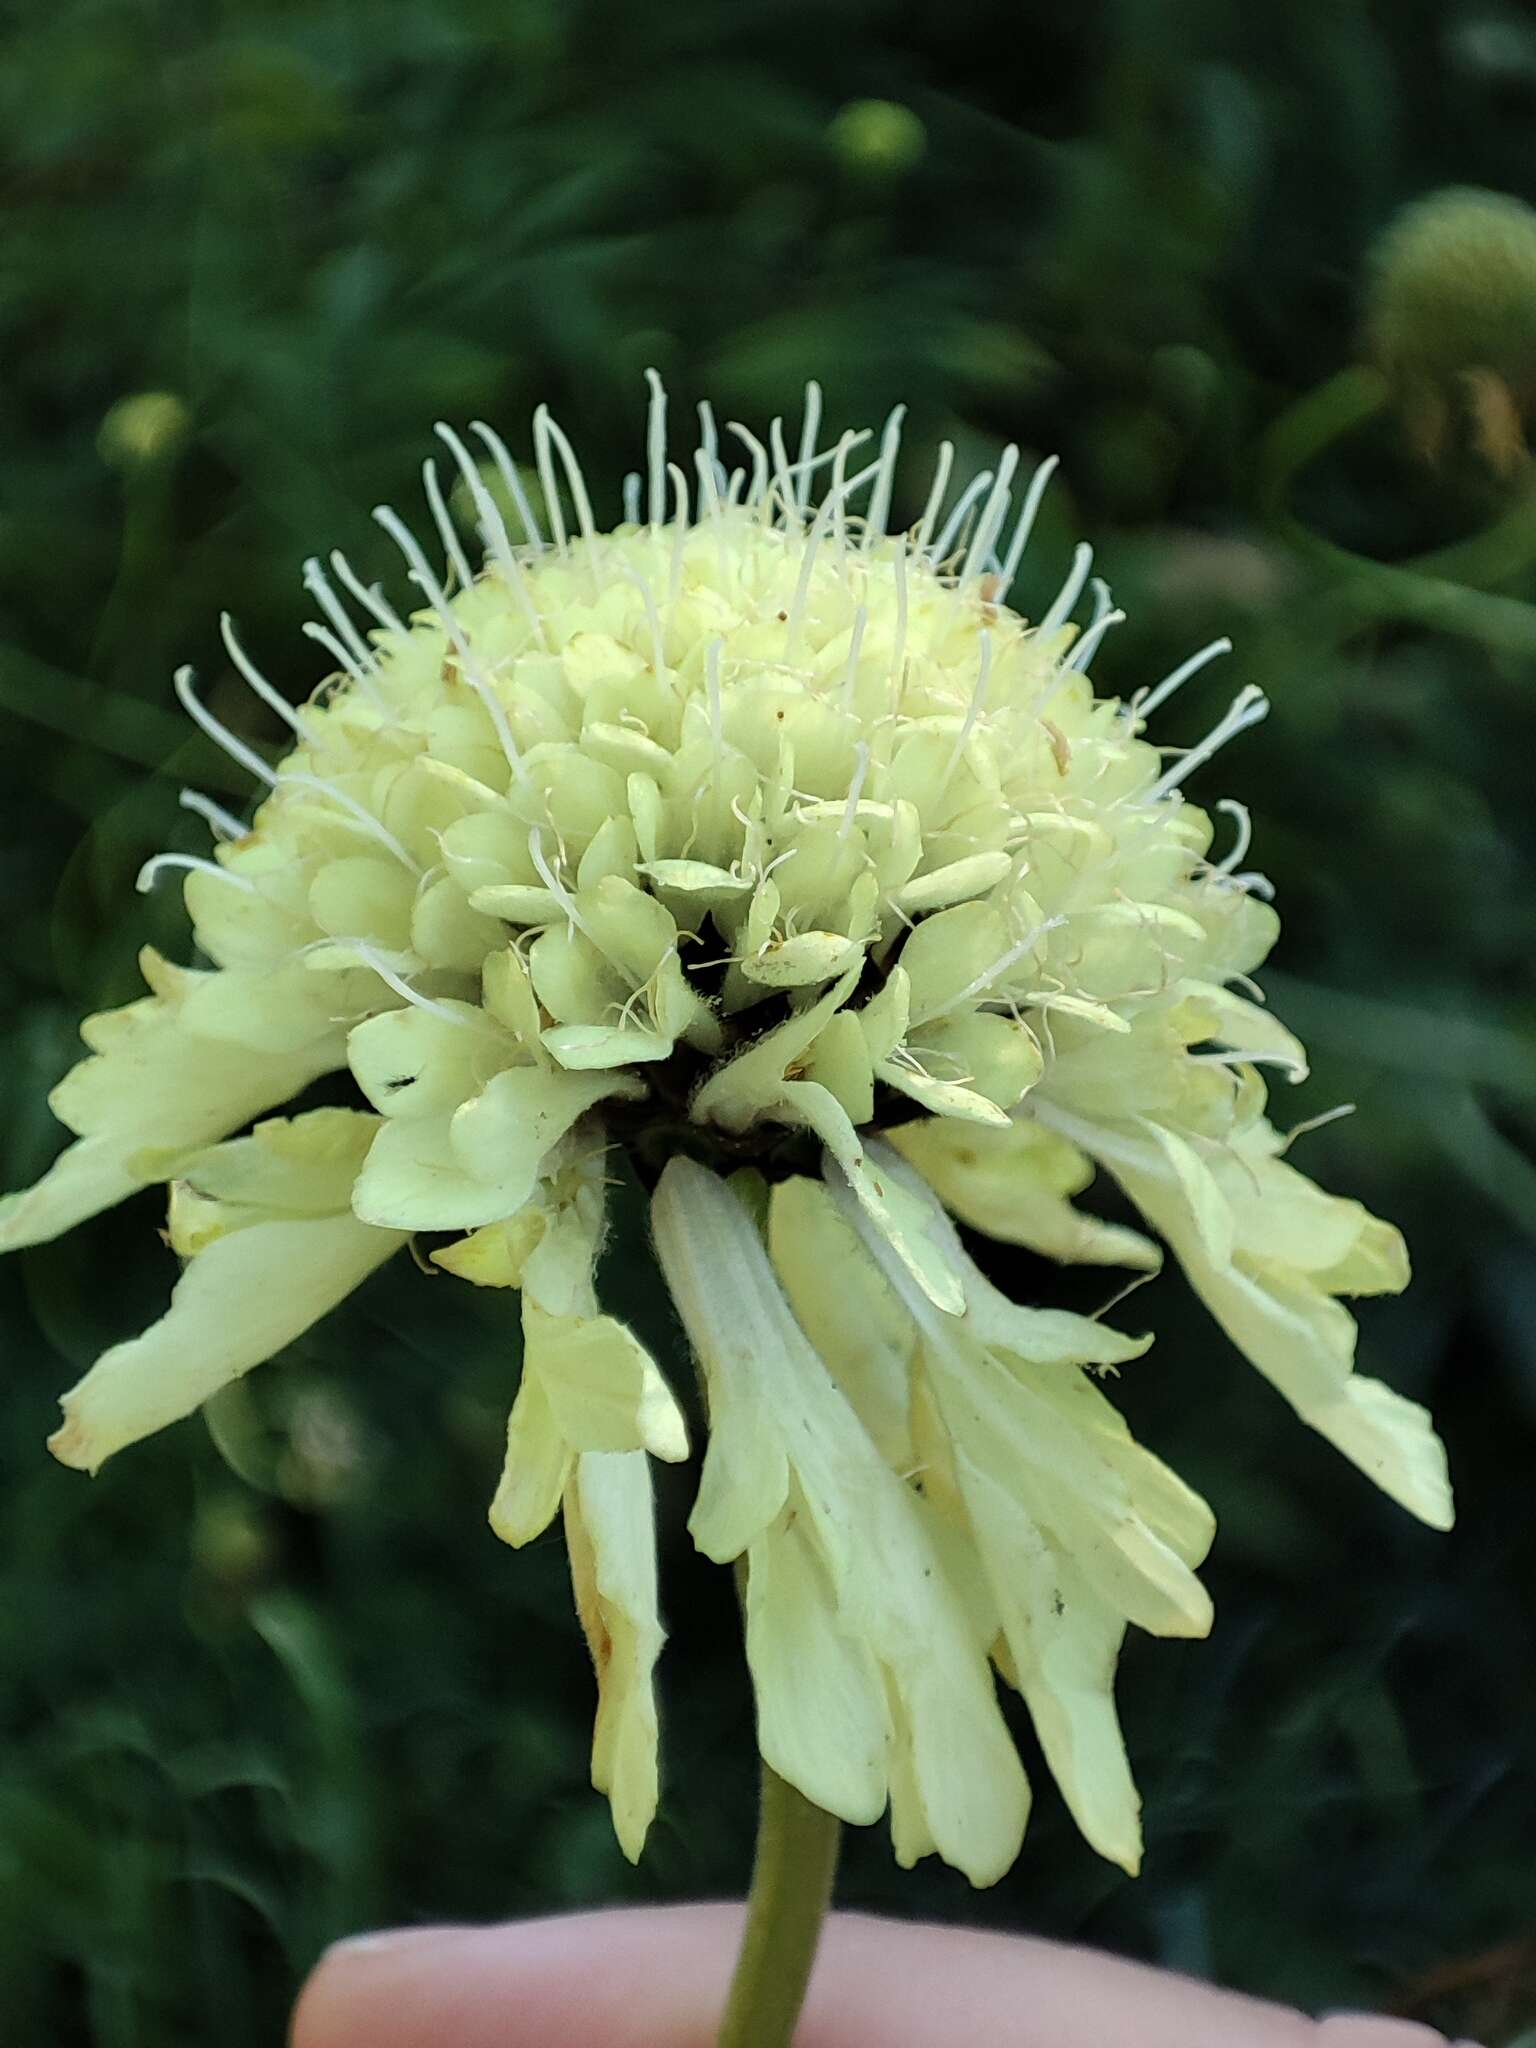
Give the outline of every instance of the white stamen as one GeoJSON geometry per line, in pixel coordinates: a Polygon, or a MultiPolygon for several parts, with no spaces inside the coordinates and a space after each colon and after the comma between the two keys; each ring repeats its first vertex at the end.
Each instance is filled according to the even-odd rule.
{"type": "Polygon", "coordinates": [[[461,590],[467,590],[474,581],[474,575],[444,501],[434,461],[427,459],[422,466],[422,479],[430,512],[443,543],[447,560],[459,582],[461,590]]]}
{"type": "Polygon", "coordinates": [[[178,795],[179,806],[200,816],[210,825],[216,837],[239,839],[246,836],[250,828],[230,811],[202,793],[189,788],[183,788],[178,795]]]}
{"type": "Polygon", "coordinates": [[[155,854],[144,862],[137,875],[135,885],[138,893],[149,893],[160,873],[169,870],[185,870],[207,873],[253,894],[258,892],[251,881],[202,856],[171,852],[155,854]]]}
{"type": "Polygon", "coordinates": [[[936,567],[948,559],[957,541],[967,517],[975,504],[993,484],[992,471],[982,471],[968,485],[954,507],[929,552],[931,560],[936,567]]]}
{"type": "Polygon", "coordinates": [[[668,463],[668,474],[674,489],[676,505],[675,529],[668,582],[668,601],[670,606],[676,606],[680,588],[685,545],[691,528],[691,511],[688,486],[685,473],[679,464],[668,463]]]}
{"type": "Polygon", "coordinates": [[[1052,455],[1043,460],[1035,470],[999,573],[1000,579],[995,601],[1004,602],[1016,574],[1050,480],[1059,464],[1059,457],[1052,455]]]}
{"type": "Polygon", "coordinates": [[[980,669],[961,728],[946,766],[943,781],[947,784],[949,778],[962,756],[985,706],[993,652],[992,635],[984,629],[979,633],[980,651],[980,669]]]}
{"type": "Polygon", "coordinates": [[[1235,818],[1236,841],[1232,849],[1214,871],[1228,877],[1246,855],[1252,840],[1251,816],[1247,807],[1237,800],[1225,797],[1217,800],[1215,806],[1216,810],[1235,818]]]}
{"type": "Polygon", "coordinates": [[[866,516],[865,549],[869,548],[876,539],[884,536],[888,520],[890,501],[901,440],[902,427],[907,408],[899,403],[889,413],[881,435],[879,464],[866,516]]]}
{"type": "Polygon", "coordinates": [[[544,854],[542,830],[533,826],[529,833],[529,850],[536,869],[545,885],[556,899],[569,923],[592,943],[597,944],[580,913],[574,897],[557,875],[544,854]]]}
{"type": "Polygon", "coordinates": [[[1186,778],[1236,736],[1259,723],[1269,714],[1270,702],[1257,685],[1248,684],[1241,690],[1224,717],[1206,737],[1189,750],[1151,786],[1142,801],[1152,803],[1177,790],[1186,778]]]}
{"type": "Polygon", "coordinates": [[[648,470],[648,521],[654,530],[666,522],[666,433],[667,401],[665,388],[657,370],[648,367],[644,374],[650,389],[647,442],[648,470]]]}
{"type": "Polygon", "coordinates": [[[765,508],[768,504],[769,455],[762,442],[739,422],[729,421],[727,429],[739,438],[750,454],[752,466],[751,478],[745,501],[751,507],[765,508]]]}
{"type": "Polygon", "coordinates": [[[930,537],[947,489],[955,451],[953,442],[946,440],[940,446],[927,502],[913,539],[913,550],[920,555],[928,554],[930,537]]]}
{"type": "Polygon", "coordinates": [[[303,621],[299,630],[304,636],[324,647],[336,662],[338,670],[348,676],[368,697],[381,712],[387,708],[372,676],[357,664],[350,652],[328,628],[314,621],[303,621]]]}
{"type": "Polygon", "coordinates": [[[781,416],[770,421],[769,444],[774,474],[770,497],[776,493],[783,510],[785,527],[799,529],[803,523],[800,505],[800,486],[796,470],[789,463],[781,416]]]}
{"type": "Polygon", "coordinates": [[[868,620],[868,606],[862,602],[857,609],[851,634],[849,652],[841,696],[841,707],[848,711],[853,705],[861,647],[868,620]]]}
{"type": "Polygon", "coordinates": [[[543,536],[516,465],[502,437],[481,420],[470,422],[470,430],[478,436],[490,454],[517,512],[529,546],[540,551],[544,548],[543,536]]]}
{"type": "Polygon", "coordinates": [[[1295,1082],[1305,1078],[1309,1070],[1303,1060],[1282,1052],[1234,1049],[1224,1049],[1217,1051],[1187,1054],[1190,1062],[1228,1066],[1247,1065],[1268,1065],[1284,1070],[1295,1082]]]}
{"type": "MultiPolygon", "coordinates": [[[[548,453],[551,444],[559,455],[583,539],[594,546],[593,571],[594,588],[601,590],[596,551],[597,533],[583,473],[569,439],[546,406],[541,406],[534,418],[535,443],[539,453],[539,470],[548,503],[550,490],[548,453]]],[[[564,548],[566,537],[562,519],[558,531],[558,545],[564,548]]],[[[554,524],[559,494],[552,503],[551,518],[554,524]]]]}
{"type": "Polygon", "coordinates": [[[640,503],[642,480],[639,471],[629,471],[624,477],[622,487],[623,520],[626,525],[637,526],[641,523],[641,507],[640,503]]]}
{"type": "Polygon", "coordinates": [[[532,419],[536,469],[539,477],[554,546],[563,553],[567,544],[567,531],[554,474],[547,408],[541,405],[532,419]]]}
{"type": "Polygon", "coordinates": [[[310,557],[303,565],[303,583],[320,604],[332,626],[350,653],[352,660],[343,664],[354,675],[358,669],[373,670],[378,666],[375,656],[358,630],[350,614],[337,597],[316,557],[310,557]]]}
{"type": "Polygon", "coordinates": [[[718,430],[711,404],[706,400],[700,400],[697,409],[700,425],[701,441],[698,453],[703,456],[713,476],[717,495],[725,480],[725,471],[719,459],[718,448],[718,430]]]}
{"type": "Polygon", "coordinates": [[[300,950],[308,952],[327,945],[350,946],[362,957],[369,969],[410,1005],[424,1010],[454,1024],[467,1024],[467,1019],[449,1007],[419,993],[393,967],[382,950],[361,937],[338,937],[315,942],[300,950]]]}
{"type": "Polygon", "coordinates": [[[893,575],[896,603],[896,629],[892,653],[892,670],[893,688],[892,717],[899,717],[904,694],[906,648],[909,618],[907,567],[907,550],[898,549],[893,558],[893,575]]]}
{"type": "Polygon", "coordinates": [[[408,528],[388,506],[375,507],[373,517],[396,542],[407,562],[409,574],[431,603],[453,645],[468,680],[486,708],[505,755],[520,780],[525,776],[521,757],[509,725],[505,708],[473,655],[452,606],[427,563],[424,555],[408,528]]]}
{"type": "Polygon", "coordinates": [[[276,773],[254,750],[228,730],[196,697],[194,689],[194,672],[189,665],[175,671],[173,686],[180,702],[190,717],[231,759],[269,786],[275,785],[276,773]]]}
{"type": "Polygon", "coordinates": [[[409,630],[406,624],[385,598],[379,585],[365,586],[357,576],[342,553],[336,549],[330,557],[332,567],[351,593],[372,615],[383,628],[406,636],[409,630]]]}
{"type": "MultiPolygon", "coordinates": [[[[1119,609],[1105,609],[1095,618],[1073,647],[1065,665],[1068,671],[1082,672],[1087,668],[1107,634],[1117,625],[1125,621],[1126,613],[1119,609]]],[[[1101,591],[1107,588],[1098,579],[1094,579],[1101,591]]]]}
{"type": "Polygon", "coordinates": [[[1215,640],[1183,663],[1149,691],[1135,706],[1135,714],[1143,723],[1187,681],[1211,661],[1232,651],[1232,642],[1226,636],[1215,640]]]}
{"type": "Polygon", "coordinates": [[[653,671],[658,677],[666,671],[667,665],[664,650],[661,620],[649,583],[640,571],[626,563],[620,572],[640,590],[649,626],[652,642],[653,671]]]}
{"type": "Polygon", "coordinates": [[[443,422],[437,422],[435,430],[453,455],[475,507],[482,541],[491,551],[509,586],[516,592],[535,637],[542,646],[548,647],[543,625],[523,571],[514,554],[505,522],[466,447],[458,435],[443,422]]]}
{"type": "Polygon", "coordinates": [[[723,762],[723,737],[720,668],[723,640],[717,636],[709,642],[706,651],[706,689],[713,753],[717,771],[723,762]]]}
{"type": "Polygon", "coordinates": [[[706,505],[711,523],[717,523],[721,515],[720,472],[718,464],[702,446],[694,451],[694,467],[699,480],[701,512],[706,505]]]}
{"type": "Polygon", "coordinates": [[[383,845],[414,874],[421,875],[420,866],[394,834],[375,816],[347,792],[318,776],[301,772],[281,771],[276,778],[276,787],[294,786],[313,790],[346,811],[368,835],[383,845]]]}
{"type": "Polygon", "coordinates": [[[854,825],[859,802],[870,765],[870,749],[867,743],[860,741],[855,746],[856,767],[849,787],[843,815],[838,834],[839,842],[846,841],[854,825]]]}
{"type": "Polygon", "coordinates": [[[1093,550],[1089,544],[1081,543],[1075,548],[1072,566],[1058,594],[1034,630],[1036,638],[1049,638],[1066,623],[1080,596],[1089,574],[1093,559],[1093,550]]]}
{"type": "Polygon", "coordinates": [[[834,521],[841,522],[845,500],[873,476],[878,464],[871,465],[851,479],[839,480],[839,471],[849,449],[868,435],[849,431],[838,443],[833,486],[820,505],[805,544],[800,571],[787,625],[784,661],[788,664],[794,661],[808,599],[810,582],[819,545],[834,521]]]}
{"type": "Polygon", "coordinates": [[[1297,1139],[1321,1127],[1355,1113],[1357,1106],[1353,1103],[1344,1103],[1300,1122],[1287,1131],[1279,1148],[1279,1156],[1283,1156],[1297,1139]]]}
{"type": "Polygon", "coordinates": [[[1018,447],[1010,445],[1003,451],[994,482],[960,573],[961,582],[986,571],[1010,501],[1010,484],[1019,460],[1018,447]]]}
{"type": "Polygon", "coordinates": [[[223,642],[233,664],[251,689],[301,739],[312,742],[312,735],[298,712],[265,677],[240,647],[234,632],[231,615],[226,611],[220,614],[220,631],[223,642]]]}
{"type": "Polygon", "coordinates": [[[812,465],[816,450],[816,442],[822,414],[822,390],[817,380],[808,380],[805,389],[805,403],[797,467],[800,479],[796,491],[796,508],[803,515],[807,509],[811,485],[812,465]]]}
{"type": "Polygon", "coordinates": [[[925,1012],[920,1016],[914,1013],[910,1021],[915,1026],[928,1023],[951,1013],[987,991],[1050,930],[1063,926],[1068,921],[1064,915],[1056,915],[1033,928],[957,994],[939,1008],[925,1012]]]}

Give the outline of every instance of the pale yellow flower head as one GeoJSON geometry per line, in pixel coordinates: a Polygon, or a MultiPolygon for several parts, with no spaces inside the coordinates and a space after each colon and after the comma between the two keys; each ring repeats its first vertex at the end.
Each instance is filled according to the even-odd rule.
{"type": "Polygon", "coordinates": [[[1183,782],[1268,707],[1251,687],[1201,745],[1170,758],[1145,736],[1148,718],[1223,642],[1127,703],[1095,697],[1089,665],[1119,616],[1081,548],[1059,597],[1032,623],[1006,605],[1050,465],[1018,492],[1016,451],[960,490],[946,450],[913,530],[887,533],[901,418],[819,452],[815,387],[794,448],[736,430],[733,469],[705,406],[696,449],[674,460],[663,392],[653,381],[647,459],[616,530],[599,532],[573,452],[547,413],[533,421],[539,511],[500,439],[439,430],[484,544],[472,553],[428,464],[431,550],[385,509],[416,594],[403,613],[338,558],[305,571],[337,674],[294,709],[225,630],[231,662],[292,735],[276,767],[215,720],[182,673],[187,711],[266,788],[249,825],[194,797],[216,835],[211,857],[158,856],[142,879],[179,867],[203,968],[144,959],[150,996],[82,1027],[91,1052],[53,1097],[76,1141],[39,1185],[0,1208],[0,1244],[37,1243],[152,1180],[171,1184],[170,1242],[187,1265],[163,1320],[105,1355],[67,1397],[56,1454],[89,1470],[284,1347],[414,1235],[439,1266],[479,1286],[520,1290],[524,1356],[491,1523],[521,1545],[562,1514],[601,1696],[592,1770],[634,1855],[656,1806],[658,1604],[648,1460],[690,1456],[684,1411],[654,1359],[596,1297],[606,1186],[621,1152],[652,1193],[656,1252],[702,1376],[709,1420],[691,1532],[711,1559],[745,1562],[746,1627],[764,1757],[819,1805],[858,1823],[888,1813],[903,1861],[933,1851],[987,1883],[1016,1855],[1029,1795],[996,1700],[994,1671],[1023,1693],[1059,1784],[1092,1845],[1134,1870],[1139,1811],[1111,1700],[1123,1630],[1201,1635],[1211,1608],[1196,1573],[1215,1528],[1208,1508],[1132,1438],[1095,1376],[1142,1357],[1150,1339],[999,1293],[969,1256],[956,1225],[1063,1260],[1151,1269],[1157,1245],[1072,1205],[1099,1164],[1118,1180],[1232,1337],[1299,1412],[1408,1509],[1439,1527],[1451,1518],[1443,1455],[1422,1410],[1352,1370],[1355,1325],[1337,1297],[1401,1287],[1408,1269],[1397,1233],[1300,1177],[1265,1119],[1264,1069],[1298,1078],[1304,1054],[1249,981],[1277,932],[1237,805],[1224,856],[1183,782]],[[358,1104],[260,1122],[321,1075],[346,1069],[358,1104]]]}

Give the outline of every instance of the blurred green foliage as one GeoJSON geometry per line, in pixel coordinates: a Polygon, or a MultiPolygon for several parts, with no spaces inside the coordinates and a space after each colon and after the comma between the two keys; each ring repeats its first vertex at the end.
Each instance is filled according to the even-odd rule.
{"type": "MultiPolygon", "coordinates": [[[[1452,181],[1535,198],[1536,32],[1525,9],[1479,0],[1024,4],[887,0],[439,0],[414,8],[370,0],[65,0],[13,21],[0,83],[0,832],[3,1172],[19,1185],[56,1144],[42,1092],[72,1059],[78,1012],[134,994],[138,943],[185,949],[175,892],[133,897],[144,855],[199,843],[178,786],[228,790],[227,765],[171,714],[170,668],[196,661],[226,715],[266,738],[215,649],[220,606],[296,697],[320,678],[298,563],[330,544],[393,576],[370,506],[413,502],[431,420],[485,415],[517,437],[535,401],[554,403],[609,505],[638,448],[642,366],[760,426],[818,375],[835,425],[911,404],[905,517],[943,434],[977,461],[1007,437],[1065,460],[1018,598],[1030,609],[1085,530],[1131,616],[1098,662],[1101,689],[1129,691],[1220,631],[1240,649],[1180,696],[1166,738],[1192,740],[1245,679],[1272,693],[1274,715],[1201,785],[1246,800],[1287,920],[1271,988],[1316,1053],[1295,1119],[1350,1098],[1359,1113],[1304,1140],[1305,1164],[1405,1223],[1420,1271],[1407,1299],[1367,1309],[1362,1363],[1435,1404],[1450,1443],[1464,1519],[1446,1543],[1416,1531],[1291,1421],[1167,1277],[1126,1311],[1163,1335],[1120,1386],[1136,1427],[1218,1506],[1217,1629],[1208,1645],[1131,1645],[1121,1695],[1148,1807],[1148,1871],[1133,1885],[1076,1842],[1044,1773],[1024,1859],[994,1893],[895,1868],[876,1835],[849,1845],[848,1900],[1077,1935],[1314,2004],[1384,2003],[1505,2042],[1536,2021],[1536,1550],[1528,1483],[1536,1442],[1536,870],[1530,764],[1536,733],[1527,471],[1503,482],[1453,455],[1427,470],[1382,409],[1318,432],[1315,392],[1354,360],[1366,249],[1401,202],[1452,181]],[[1455,544],[1512,519],[1508,544],[1471,566],[1455,544]],[[1377,575],[1429,552],[1444,574],[1377,575]]],[[[729,1588],[687,1546],[686,1475],[663,1475],[666,1807],[641,1870],[623,1865],[585,1778],[591,1690],[556,1536],[513,1558],[483,1526],[517,1359],[504,1305],[399,1266],[212,1417],[118,1460],[89,1487],[41,1455],[56,1393],[101,1345],[153,1315],[171,1278],[148,1197],[0,1270],[7,1399],[0,1445],[0,2014],[16,2043],[272,2042],[299,1974],[327,1939],[378,1920],[513,1912],[740,1886],[749,1849],[754,1757],[729,1588]]],[[[674,1343],[640,1252],[613,1258],[608,1295],[664,1348],[674,1343]]],[[[1063,1297],[1060,1275],[1005,1258],[1009,1287],[1063,1297]]]]}

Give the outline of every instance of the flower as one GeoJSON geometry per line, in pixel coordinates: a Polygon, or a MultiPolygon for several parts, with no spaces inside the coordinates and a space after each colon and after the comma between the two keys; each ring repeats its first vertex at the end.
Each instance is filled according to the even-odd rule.
{"type": "Polygon", "coordinates": [[[1536,399],[1536,209],[1511,195],[1472,187],[1449,187],[1412,202],[1391,221],[1372,251],[1365,311],[1365,338],[1369,354],[1390,386],[1420,455],[1437,461],[1462,426],[1492,471],[1509,478],[1529,461],[1526,430],[1536,399]]]}
{"type": "Polygon", "coordinates": [[[249,826],[193,795],[216,835],[213,856],[157,855],[140,882],[179,867],[204,969],[144,957],[148,997],[82,1027],[90,1052],[52,1098],[76,1138],[47,1176],[0,1209],[0,1244],[35,1244],[152,1181],[170,1183],[170,1243],[186,1264],[162,1320],[104,1355],[65,1399],[56,1455],[89,1470],[279,1350],[415,1235],[448,1273],[522,1294],[523,1362],[491,1524],[520,1545],[562,1516],[600,1697],[592,1771],[634,1856],[657,1804],[657,1594],[649,1461],[688,1457],[684,1411],[646,1348],[596,1297],[606,1181],[620,1155],[652,1190],[656,1251],[703,1378],[709,1431],[690,1528],[707,1556],[745,1564],[746,1638],[765,1758],[813,1801],[855,1823],[889,1812],[901,1859],[934,1851],[985,1884],[1017,1854],[1029,1793],[998,1708],[993,1669],[1021,1692],[1086,1839],[1129,1870],[1140,1858],[1139,1810],[1111,1696],[1124,1629],[1199,1636],[1212,1614],[1196,1572],[1214,1535],[1211,1511],[1132,1437],[1096,1379],[1147,1350],[1102,1319],[1009,1302],[971,1261],[956,1225],[1066,1261],[1153,1269],[1156,1244],[1073,1206],[1098,1165],[1119,1181],[1233,1339],[1300,1414],[1413,1513],[1441,1528],[1452,1514],[1442,1451],[1423,1410],[1351,1369],[1355,1327],[1338,1297],[1401,1288],[1408,1270],[1398,1234],[1297,1174],[1265,1117],[1264,1067],[1297,1078],[1305,1057],[1248,980],[1277,933],[1262,877],[1241,871],[1248,819],[1221,860],[1184,780],[1268,708],[1251,687],[1202,743],[1170,760],[1142,736],[1149,717],[1224,641],[1127,703],[1095,698],[1088,665],[1120,616],[1097,581],[1088,625],[1072,622],[1092,565],[1086,547],[1045,615],[1028,624],[1005,604],[1051,465],[1038,470],[1009,524],[1017,451],[949,499],[948,447],[913,531],[887,535],[901,415],[860,467],[855,433],[819,454],[816,387],[793,459],[779,424],[728,474],[707,405],[690,473],[669,460],[665,395],[653,378],[647,475],[629,480],[624,523],[600,534],[570,444],[543,410],[532,433],[547,535],[502,442],[475,428],[522,528],[510,534],[464,441],[438,428],[479,517],[485,567],[471,563],[430,463],[425,480],[443,567],[383,508],[423,604],[404,619],[340,557],[307,570],[337,674],[295,709],[224,630],[231,662],[293,737],[276,768],[218,722],[180,674],[187,711],[267,790],[249,826]],[[345,1069],[357,1106],[270,1117],[319,1076],[345,1069]]]}

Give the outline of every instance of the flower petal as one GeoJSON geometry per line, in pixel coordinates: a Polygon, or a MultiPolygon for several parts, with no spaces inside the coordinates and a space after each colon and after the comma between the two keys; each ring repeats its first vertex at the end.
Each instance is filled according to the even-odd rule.
{"type": "Polygon", "coordinates": [[[336,1306],[403,1243],[402,1234],[371,1228],[348,1214],[309,1220],[260,1222],[217,1239],[189,1263],[175,1289],[168,1313],[139,1337],[109,1349],[62,1401],[66,1420],[48,1446],[62,1462],[94,1472],[114,1452],[189,1414],[220,1388],[276,1354],[336,1306]]]}
{"type": "Polygon", "coordinates": [[[595,1665],[599,1696],[592,1754],[592,1785],[609,1796],[620,1846],[632,1862],[638,1861],[658,1802],[658,1730],[653,1671],[665,1637],[658,1617],[654,1525],[650,1477],[641,1453],[590,1453],[580,1457],[565,1495],[565,1531],[577,1608],[595,1665]]]}
{"type": "Polygon", "coordinates": [[[1153,1242],[1130,1229],[1100,1221],[1073,1208],[1070,1199],[1092,1179],[1093,1165],[1077,1147],[1031,1120],[1010,1120],[1007,1130],[955,1129],[936,1117],[904,1124],[889,1132],[887,1142],[917,1169],[952,1213],[969,1226],[1001,1242],[1020,1244],[1062,1262],[1117,1265],[1154,1272],[1161,1263],[1161,1253],[1153,1242]]]}
{"type": "Polygon", "coordinates": [[[80,1136],[34,1187],[0,1201],[0,1251],[45,1242],[175,1170],[178,1160],[297,1094],[313,1080],[340,1064],[340,1033],[313,1042],[298,1052],[274,1053],[192,1035],[181,1027],[176,998],[155,996],[88,1020],[81,1030],[97,1050],[68,1073],[50,1098],[55,1114],[80,1136]]]}
{"type": "Polygon", "coordinates": [[[605,1097],[638,1093],[636,1084],[613,1074],[570,1074],[527,1067],[497,1073],[481,1093],[447,1115],[389,1120],[377,1135],[358,1180],[353,1204],[360,1220],[403,1230],[468,1230],[511,1217],[534,1193],[542,1161],[564,1134],[594,1104],[605,1097]]]}
{"type": "Polygon", "coordinates": [[[1448,1528],[1455,1517],[1445,1455],[1426,1409],[1353,1370],[1357,1325],[1330,1291],[1335,1272],[1350,1273],[1353,1255],[1335,1237],[1342,1213],[1365,1248],[1359,1257],[1362,1278],[1371,1286],[1391,1285],[1394,1262],[1374,1220],[1356,1204],[1338,1204],[1270,1156],[1262,1127],[1222,1168],[1222,1194],[1232,1213],[1230,1256],[1213,1253],[1209,1221],[1197,1215],[1189,1189],[1161,1149],[1133,1131],[1098,1127],[1051,1104],[1043,1112],[1075,1142],[1102,1159],[1153,1226],[1168,1240],[1194,1288],[1231,1339],[1306,1421],[1403,1507],[1434,1528],[1448,1528]],[[1320,1271],[1287,1260],[1299,1247],[1304,1257],[1333,1260],[1320,1271]]]}
{"type": "MultiPolygon", "coordinates": [[[[652,1201],[653,1226],[665,1277],[705,1374],[712,1420],[704,1480],[724,1440],[734,1474],[746,1474],[754,1457],[768,1478],[756,1488],[758,1509],[774,1503],[755,1530],[739,1515],[735,1533],[761,1537],[789,1498],[799,1542],[815,1546],[841,1630],[862,1642],[893,1690],[910,1736],[912,1775],[938,1853],[981,1885],[996,1880],[1014,1859],[1027,1812],[1028,1792],[965,1609],[950,1585],[911,1491],[885,1464],[793,1317],[752,1217],[730,1187],[698,1165],[679,1157],[665,1168],[652,1201]]],[[[843,1695],[837,1736],[817,1755],[807,1797],[839,1795],[833,1810],[864,1814],[869,1796],[868,1699],[861,1691],[843,1695]]],[[[788,1566],[795,1597],[804,1605],[812,1595],[796,1561],[788,1566]]],[[[725,1518],[718,1510],[712,1533],[718,1546],[725,1518]]],[[[888,1785],[894,1751],[890,1744],[883,1765],[888,1785]]]]}

